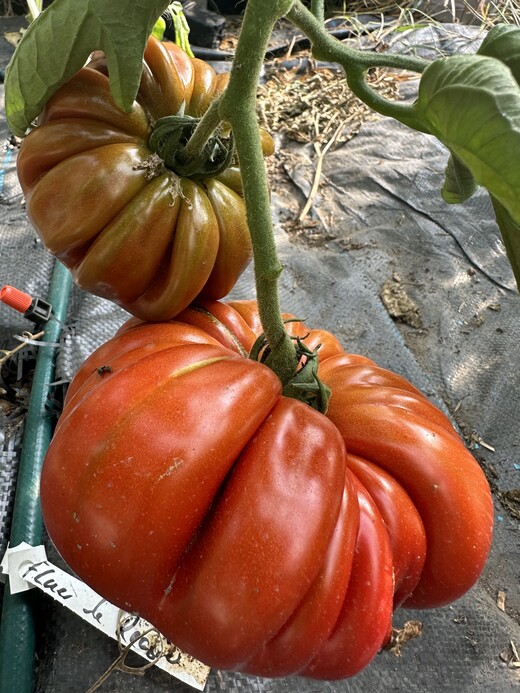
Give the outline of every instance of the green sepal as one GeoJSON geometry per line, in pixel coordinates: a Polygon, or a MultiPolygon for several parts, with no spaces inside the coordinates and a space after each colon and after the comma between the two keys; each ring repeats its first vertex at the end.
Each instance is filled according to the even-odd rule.
{"type": "Polygon", "coordinates": [[[303,364],[288,383],[284,384],[283,391],[284,396],[291,397],[304,402],[308,405],[326,415],[328,407],[328,402],[331,393],[329,387],[318,377],[319,353],[319,345],[313,352],[304,344],[300,338],[296,338],[296,350],[299,357],[302,358],[303,364]]]}
{"type": "Polygon", "coordinates": [[[175,172],[179,176],[194,179],[216,177],[231,165],[234,155],[234,145],[232,135],[226,139],[220,138],[217,134],[210,137],[200,154],[193,158],[185,158],[184,149],[200,120],[186,115],[175,115],[161,118],[156,121],[148,143],[149,147],[163,160],[167,168],[175,172]]]}
{"type": "MultiPolygon", "coordinates": [[[[296,399],[325,414],[328,408],[328,403],[331,393],[330,388],[318,377],[319,353],[320,344],[313,352],[306,346],[300,337],[295,337],[294,339],[298,361],[301,365],[287,383],[282,383],[283,387],[282,392],[284,396],[296,399]]],[[[261,334],[255,341],[249,355],[250,359],[264,363],[269,359],[270,350],[265,336],[261,334]]]]}

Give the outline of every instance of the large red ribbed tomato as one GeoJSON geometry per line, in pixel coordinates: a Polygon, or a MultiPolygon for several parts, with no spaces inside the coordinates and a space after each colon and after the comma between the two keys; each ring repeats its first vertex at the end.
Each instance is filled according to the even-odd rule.
{"type": "MultiPolygon", "coordinates": [[[[123,113],[113,101],[103,58],[94,59],[51,97],[40,117],[38,126],[23,140],[17,160],[18,177],[26,199],[28,216],[48,250],[70,269],[79,287],[118,303],[133,314],[148,320],[167,320],[181,311],[198,295],[213,299],[226,296],[251,258],[251,246],[238,168],[227,168],[214,177],[195,171],[193,179],[184,173],[176,174],[175,155],[179,149],[174,140],[172,152],[160,118],[180,114],[194,118],[201,116],[227,83],[229,74],[217,75],[211,66],[201,60],[189,58],[179,47],[150,38],[145,49],[141,84],[131,113],[123,113]]],[[[207,154],[218,163],[223,152],[213,150],[207,154]]],[[[264,132],[265,150],[268,154],[273,140],[264,132]]]]}
{"type": "Polygon", "coordinates": [[[410,607],[435,607],[456,600],[477,581],[490,547],[494,512],[487,480],[445,416],[408,382],[362,356],[347,354],[333,334],[290,322],[287,327],[313,350],[321,343],[319,375],[332,391],[327,416],[282,394],[279,380],[267,367],[246,357],[261,328],[254,302],[208,303],[186,309],[175,321],[151,325],[133,319],[84,363],[70,386],[62,415],[44,464],[41,489],[44,518],[51,538],[72,569],[105,598],[124,609],[141,614],[181,648],[211,666],[268,676],[301,675],[329,680],[354,675],[369,663],[388,637],[393,609],[402,603],[410,607]]]}

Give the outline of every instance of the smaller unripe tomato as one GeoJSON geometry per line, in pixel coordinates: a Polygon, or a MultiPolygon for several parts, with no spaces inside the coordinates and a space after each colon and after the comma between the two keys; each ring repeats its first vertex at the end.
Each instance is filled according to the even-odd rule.
{"type": "MultiPolygon", "coordinates": [[[[199,59],[191,58],[173,43],[164,43],[151,36],[145,50],[140,87],[131,112],[122,112],[112,99],[104,54],[97,55],[49,99],[36,126],[22,142],[17,161],[18,176],[26,199],[27,214],[47,249],[70,269],[77,284],[85,290],[111,300],[140,318],[151,320],[171,319],[200,295],[218,300],[229,292],[251,259],[252,250],[243,198],[240,171],[229,163],[224,142],[215,139],[215,152],[208,153],[211,163],[200,161],[190,173],[173,157],[212,101],[224,91],[230,75],[217,75],[211,66],[199,59]],[[157,128],[171,116],[182,116],[181,125],[173,127],[175,135],[157,137],[157,128]]],[[[265,153],[273,152],[272,138],[263,130],[262,140],[265,153]]]]}

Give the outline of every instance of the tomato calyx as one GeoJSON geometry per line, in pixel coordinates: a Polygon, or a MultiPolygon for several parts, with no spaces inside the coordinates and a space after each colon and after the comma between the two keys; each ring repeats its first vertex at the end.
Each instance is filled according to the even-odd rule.
{"type": "MultiPolygon", "coordinates": [[[[299,400],[321,413],[326,414],[328,407],[328,402],[331,392],[329,388],[318,376],[319,354],[320,344],[312,351],[303,341],[302,337],[292,337],[294,343],[299,365],[298,369],[288,381],[282,383],[283,387],[282,392],[284,396],[299,400]]],[[[250,359],[264,363],[269,357],[271,350],[265,337],[262,333],[254,343],[249,355],[250,359]]]]}
{"type": "Polygon", "coordinates": [[[165,166],[181,177],[187,177],[192,179],[216,177],[231,165],[234,154],[233,137],[224,138],[215,133],[210,137],[200,153],[193,157],[186,157],[185,147],[201,119],[185,115],[177,115],[164,117],[157,120],[147,145],[163,160],[165,166]]]}

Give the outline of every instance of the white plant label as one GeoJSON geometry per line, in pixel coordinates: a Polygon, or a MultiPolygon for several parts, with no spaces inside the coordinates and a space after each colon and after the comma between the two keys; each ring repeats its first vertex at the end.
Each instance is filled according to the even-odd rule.
{"type": "Polygon", "coordinates": [[[183,682],[198,690],[204,690],[210,672],[210,668],[180,650],[162,636],[156,628],[140,617],[123,611],[105,600],[80,580],[64,571],[47,560],[44,546],[33,547],[23,543],[18,546],[7,550],[0,566],[4,575],[9,576],[10,590],[12,594],[34,588],[38,589],[72,611],[85,621],[113,639],[118,641],[121,647],[128,648],[137,653],[146,660],[183,682]]]}

